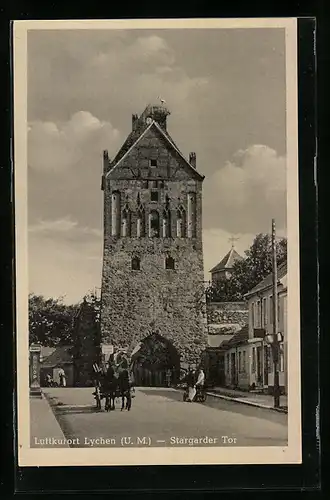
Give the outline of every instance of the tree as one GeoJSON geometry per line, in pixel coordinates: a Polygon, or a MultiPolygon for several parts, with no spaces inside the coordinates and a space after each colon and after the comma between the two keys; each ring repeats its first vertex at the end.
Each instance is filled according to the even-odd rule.
{"type": "MultiPolygon", "coordinates": [[[[234,263],[232,274],[228,279],[222,278],[217,284],[212,284],[208,290],[207,295],[210,300],[217,301],[228,301],[242,300],[245,294],[272,272],[272,246],[271,235],[267,234],[258,234],[255,238],[250,248],[245,251],[245,258],[234,263]]],[[[287,257],[287,239],[283,238],[276,241],[277,263],[279,265],[285,261],[287,257]]]]}
{"type": "Polygon", "coordinates": [[[100,323],[101,302],[100,298],[94,293],[96,292],[90,292],[86,295],[85,295],[83,300],[89,304],[90,305],[91,305],[94,310],[95,316],[95,321],[97,324],[100,323]]]}
{"type": "Polygon", "coordinates": [[[46,298],[41,295],[29,294],[29,343],[40,342],[43,346],[53,347],[60,345],[72,345],[72,332],[74,317],[77,309],[77,305],[65,305],[62,298],[46,298]]]}
{"type": "Polygon", "coordinates": [[[227,302],[238,301],[242,299],[241,295],[240,288],[237,284],[233,279],[229,279],[225,277],[222,277],[218,279],[216,283],[212,284],[207,290],[206,294],[207,302],[211,301],[218,302],[227,302]]]}

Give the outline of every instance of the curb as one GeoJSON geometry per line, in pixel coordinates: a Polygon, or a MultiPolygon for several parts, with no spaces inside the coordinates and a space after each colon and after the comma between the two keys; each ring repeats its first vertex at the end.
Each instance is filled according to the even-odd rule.
{"type": "MultiPolygon", "coordinates": [[[[45,402],[46,403],[51,414],[53,418],[54,426],[56,426],[59,433],[65,442],[67,439],[60,425],[53,409],[53,407],[49,400],[49,399],[45,393],[43,391],[42,393],[42,398],[45,402]]],[[[62,446],[65,447],[69,448],[71,447],[67,444],[62,446]]]]}
{"type": "Polygon", "coordinates": [[[289,412],[284,408],[276,408],[272,406],[266,405],[261,404],[256,402],[245,400],[241,398],[237,398],[220,394],[216,394],[211,392],[207,392],[207,395],[213,397],[227,400],[251,406],[257,407],[274,411],[287,414],[289,412]]]}

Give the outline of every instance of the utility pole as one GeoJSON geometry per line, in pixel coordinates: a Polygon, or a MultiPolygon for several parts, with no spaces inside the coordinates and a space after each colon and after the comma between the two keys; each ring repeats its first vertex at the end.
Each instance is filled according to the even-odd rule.
{"type": "Polygon", "coordinates": [[[279,373],[279,352],[278,329],[278,307],[277,284],[277,266],[276,243],[276,230],[275,221],[276,220],[272,219],[272,246],[273,268],[273,333],[272,345],[273,359],[274,383],[274,407],[279,409],[280,405],[280,396],[279,373]]]}

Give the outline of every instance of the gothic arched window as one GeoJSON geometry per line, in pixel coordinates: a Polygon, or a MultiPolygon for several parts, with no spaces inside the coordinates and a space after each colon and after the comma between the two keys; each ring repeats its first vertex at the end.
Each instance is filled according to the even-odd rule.
{"type": "Polygon", "coordinates": [[[125,237],[130,236],[130,211],[128,206],[126,205],[123,210],[122,215],[122,236],[125,237]]]}
{"type": "Polygon", "coordinates": [[[185,236],[185,211],[183,207],[181,206],[180,206],[177,211],[177,236],[179,238],[184,238],[185,236]]]}
{"type": "Polygon", "coordinates": [[[163,213],[163,237],[171,237],[171,213],[169,209],[167,208],[166,208],[163,213]]]}
{"type": "Polygon", "coordinates": [[[138,192],[137,201],[137,209],[136,230],[136,236],[139,237],[144,237],[145,235],[145,211],[140,199],[140,195],[138,192]]]}
{"type": "Polygon", "coordinates": [[[132,259],[131,264],[131,269],[134,270],[140,270],[140,258],[136,256],[135,255],[132,259]]]}
{"type": "Polygon", "coordinates": [[[150,212],[149,217],[149,237],[159,237],[160,235],[160,226],[159,215],[158,211],[154,210],[150,212]]]}
{"type": "Polygon", "coordinates": [[[142,210],[138,210],[137,215],[137,220],[136,233],[137,237],[143,237],[145,234],[145,216],[143,208],[142,210]]]}
{"type": "Polygon", "coordinates": [[[195,238],[196,236],[196,193],[192,192],[188,193],[187,206],[187,232],[188,238],[195,238]]]}
{"type": "Polygon", "coordinates": [[[175,263],[174,259],[170,256],[167,256],[165,260],[165,268],[167,269],[174,270],[175,268],[175,263]]]}
{"type": "Polygon", "coordinates": [[[117,190],[112,193],[111,200],[111,235],[113,236],[117,236],[117,238],[120,234],[120,220],[121,216],[120,211],[120,194],[117,190]]]}

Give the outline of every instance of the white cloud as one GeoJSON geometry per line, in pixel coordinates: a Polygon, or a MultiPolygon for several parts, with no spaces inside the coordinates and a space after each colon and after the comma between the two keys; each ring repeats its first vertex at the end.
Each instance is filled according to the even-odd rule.
{"type": "Polygon", "coordinates": [[[54,220],[41,220],[37,223],[30,226],[29,228],[29,232],[34,234],[39,233],[45,233],[49,232],[53,234],[57,232],[65,232],[74,230],[77,226],[77,222],[72,220],[70,217],[66,217],[66,218],[54,220]]]}
{"type": "Polygon", "coordinates": [[[29,291],[47,296],[64,297],[65,302],[74,303],[82,299],[85,294],[96,287],[100,288],[102,261],[102,234],[100,230],[79,226],[77,222],[69,218],[54,220],[42,220],[29,228],[29,291]]]}
{"type": "Polygon", "coordinates": [[[254,145],[244,150],[240,150],[234,156],[233,160],[220,169],[210,178],[205,180],[205,191],[207,195],[205,202],[205,217],[209,226],[219,226],[229,231],[237,232],[245,228],[246,232],[252,233],[261,232],[269,232],[271,224],[271,218],[275,218],[279,229],[285,229],[286,225],[286,159],[277,155],[276,151],[264,145],[254,145]]]}
{"type": "Polygon", "coordinates": [[[78,237],[78,235],[88,235],[86,236],[101,238],[103,234],[101,230],[96,228],[92,228],[85,226],[79,225],[77,221],[68,216],[66,217],[54,220],[40,220],[36,223],[30,225],[28,229],[30,233],[37,234],[41,234],[45,236],[48,234],[52,236],[57,235],[65,236],[65,233],[69,233],[75,237],[78,237]]]}
{"type": "Polygon", "coordinates": [[[103,122],[87,111],[81,111],[74,114],[69,121],[58,124],[51,122],[33,122],[29,124],[28,131],[28,162],[30,167],[36,170],[43,171],[61,172],[75,165],[86,157],[90,158],[93,153],[96,157],[100,157],[101,151],[115,145],[119,137],[119,132],[112,126],[110,122],[103,122]]]}

